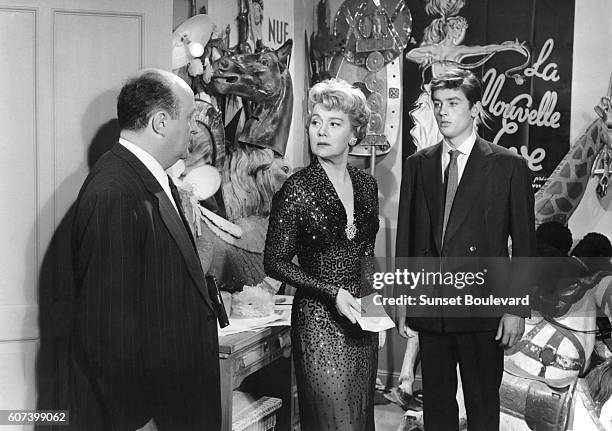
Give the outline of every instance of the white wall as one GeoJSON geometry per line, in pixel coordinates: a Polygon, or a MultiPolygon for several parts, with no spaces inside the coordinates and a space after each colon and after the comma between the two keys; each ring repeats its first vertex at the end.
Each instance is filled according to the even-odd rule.
{"type": "MultiPolygon", "coordinates": [[[[608,0],[576,0],[574,35],[574,46],[570,140],[573,144],[586,128],[596,117],[593,107],[599,103],[601,97],[607,94],[612,72],[612,2],[608,0]]],[[[591,179],[581,203],[570,220],[569,226],[575,239],[579,239],[589,232],[593,231],[605,234],[608,238],[612,238],[612,190],[608,191],[608,196],[601,201],[595,194],[596,179],[591,179]]]]}

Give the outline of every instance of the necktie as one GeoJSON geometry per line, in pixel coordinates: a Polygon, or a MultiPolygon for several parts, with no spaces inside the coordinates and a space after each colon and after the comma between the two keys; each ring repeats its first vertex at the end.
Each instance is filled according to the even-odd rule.
{"type": "Polygon", "coordinates": [[[457,161],[459,154],[459,150],[449,150],[450,161],[445,171],[446,194],[444,210],[443,229],[442,238],[444,242],[444,239],[447,225],[452,207],[453,202],[458,186],[458,166],[457,161]]]}
{"type": "Polygon", "coordinates": [[[190,229],[189,224],[182,210],[180,195],[175,185],[170,177],[168,176],[169,185],[173,199],[174,199],[179,216],[193,244],[193,237],[190,229]]]}
{"type": "Polygon", "coordinates": [[[168,178],[168,183],[174,203],[176,208],[180,215],[180,211],[179,209],[181,205],[181,203],[180,196],[176,187],[173,181],[169,175],[168,178]]]}

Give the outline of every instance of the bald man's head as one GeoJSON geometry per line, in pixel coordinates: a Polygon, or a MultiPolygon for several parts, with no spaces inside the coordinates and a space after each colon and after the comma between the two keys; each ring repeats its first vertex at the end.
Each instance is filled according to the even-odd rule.
{"type": "Polygon", "coordinates": [[[121,90],[117,102],[117,113],[120,130],[140,131],[146,127],[152,115],[159,111],[166,111],[172,119],[176,119],[180,111],[180,101],[181,91],[192,93],[187,84],[177,76],[167,71],[156,69],[146,69],[127,81],[121,90]]]}

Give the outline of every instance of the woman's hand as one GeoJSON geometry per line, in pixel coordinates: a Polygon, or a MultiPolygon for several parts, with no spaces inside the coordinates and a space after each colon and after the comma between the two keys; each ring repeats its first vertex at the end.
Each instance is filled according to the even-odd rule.
{"type": "Polygon", "coordinates": [[[355,310],[359,313],[363,313],[361,307],[359,303],[346,289],[340,288],[336,296],[336,308],[339,313],[347,318],[351,323],[355,324],[356,320],[351,309],[355,310]]]}

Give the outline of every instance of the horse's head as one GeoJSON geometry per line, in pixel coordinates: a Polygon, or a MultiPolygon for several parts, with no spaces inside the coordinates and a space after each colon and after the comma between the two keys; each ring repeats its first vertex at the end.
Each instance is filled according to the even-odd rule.
{"type": "Polygon", "coordinates": [[[283,88],[283,80],[287,72],[289,56],[292,48],[292,40],[289,40],[277,50],[265,49],[253,54],[233,54],[225,55],[214,63],[212,80],[215,90],[221,94],[233,94],[258,103],[275,99],[283,88]]]}
{"type": "Polygon", "coordinates": [[[265,48],[254,54],[233,54],[222,57],[213,64],[213,72],[212,82],[216,92],[225,95],[232,95],[239,96],[250,103],[244,103],[246,117],[244,126],[236,140],[260,148],[269,148],[282,157],[286,147],[291,123],[293,104],[293,91],[288,66],[293,41],[289,40],[277,50],[273,50],[265,48]]]}

